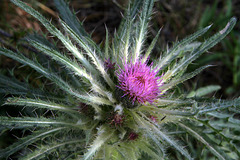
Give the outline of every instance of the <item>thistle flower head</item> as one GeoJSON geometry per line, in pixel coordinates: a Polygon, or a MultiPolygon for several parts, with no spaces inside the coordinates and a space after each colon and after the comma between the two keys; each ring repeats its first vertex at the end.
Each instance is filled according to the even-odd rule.
{"type": "Polygon", "coordinates": [[[159,90],[159,88],[162,84],[161,76],[157,76],[157,72],[156,70],[152,70],[152,65],[148,66],[146,62],[142,63],[141,61],[137,61],[135,64],[129,63],[131,64],[125,64],[123,69],[120,69],[120,73],[118,74],[117,74],[119,82],[119,86],[117,86],[125,92],[126,93],[122,96],[129,96],[129,97],[133,102],[137,101],[142,104],[146,102],[153,103],[156,98],[161,94],[161,90],[159,90]]]}

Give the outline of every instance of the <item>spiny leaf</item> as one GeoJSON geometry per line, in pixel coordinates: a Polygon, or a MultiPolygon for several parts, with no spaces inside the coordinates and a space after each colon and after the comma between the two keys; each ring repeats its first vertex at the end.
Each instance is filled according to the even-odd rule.
{"type": "MultiPolygon", "coordinates": [[[[32,88],[29,84],[25,82],[21,82],[14,78],[10,78],[6,76],[2,75],[0,75],[0,93],[6,94],[19,95],[37,96],[38,97],[46,98],[46,94],[43,90],[32,88]]],[[[49,94],[48,93],[48,98],[51,99],[59,99],[56,97],[58,97],[57,95],[53,96],[49,94]]]]}
{"type": "Polygon", "coordinates": [[[53,41],[52,43],[50,40],[49,41],[47,35],[42,34],[40,35],[37,33],[32,33],[34,34],[30,34],[26,36],[22,39],[23,43],[25,41],[29,41],[29,40],[37,42],[42,44],[48,47],[49,48],[51,48],[55,50],[59,51],[56,45],[56,42],[53,41]]]}
{"type": "Polygon", "coordinates": [[[185,100],[179,99],[171,99],[165,98],[163,99],[158,99],[155,104],[157,105],[155,106],[160,106],[175,105],[182,105],[186,104],[187,105],[195,103],[195,101],[190,99],[183,99],[185,100]]]}
{"type": "Polygon", "coordinates": [[[39,99],[35,99],[25,98],[13,97],[15,98],[8,98],[3,105],[8,105],[25,106],[39,108],[44,108],[50,110],[56,110],[60,111],[65,112],[78,119],[85,119],[86,122],[86,116],[85,116],[82,114],[73,109],[73,107],[71,106],[67,106],[62,104],[52,103],[54,102],[44,101],[39,99]]]}
{"type": "Polygon", "coordinates": [[[53,133],[58,132],[66,128],[62,127],[58,127],[60,128],[55,128],[50,130],[36,131],[35,131],[30,135],[20,139],[15,143],[11,145],[4,149],[0,150],[0,158],[6,157],[4,158],[6,158],[13,154],[14,153],[20,150],[24,147],[29,145],[48,136],[51,136],[53,133]]]}
{"type": "Polygon", "coordinates": [[[6,77],[8,76],[0,75],[0,84],[3,85],[8,85],[9,88],[10,86],[15,89],[25,91],[29,90],[28,89],[28,83],[24,83],[12,78],[13,79],[6,77]]]}
{"type": "Polygon", "coordinates": [[[221,86],[217,85],[209,85],[205,87],[202,87],[198,89],[195,91],[190,92],[187,96],[187,98],[196,97],[201,97],[205,95],[210,94],[210,93],[218,91],[220,88],[221,90],[221,86]]]}
{"type": "Polygon", "coordinates": [[[41,118],[23,117],[10,117],[0,116],[0,119],[2,127],[7,128],[18,128],[35,127],[44,127],[57,126],[61,126],[81,128],[81,125],[76,123],[71,123],[59,120],[55,120],[47,118],[41,118]]]}
{"type": "Polygon", "coordinates": [[[209,112],[205,114],[207,115],[211,115],[210,116],[222,119],[223,119],[233,116],[231,114],[227,114],[219,112],[215,112],[217,111],[213,112],[209,112]]]}
{"type": "Polygon", "coordinates": [[[79,143],[81,143],[85,141],[83,140],[76,139],[74,140],[58,143],[56,142],[55,144],[51,144],[49,145],[43,146],[36,150],[32,153],[31,153],[24,157],[20,158],[20,160],[32,160],[39,159],[43,158],[46,154],[49,154],[57,149],[66,146],[64,145],[69,145],[79,143]]]}
{"type": "Polygon", "coordinates": [[[126,146],[118,147],[117,149],[120,154],[123,158],[124,159],[138,160],[137,155],[138,155],[136,150],[134,150],[135,146],[132,146],[129,142],[128,146],[126,146]]]}
{"type": "Polygon", "coordinates": [[[109,100],[93,95],[84,95],[79,93],[66,82],[64,81],[58,76],[54,73],[49,70],[48,70],[43,67],[38,63],[31,60],[21,54],[18,54],[9,50],[1,48],[0,49],[0,54],[2,54],[18,61],[21,63],[28,65],[34,69],[38,72],[42,74],[47,78],[51,80],[63,90],[72,95],[76,97],[84,100],[88,102],[99,104],[108,104],[106,105],[112,104],[109,100]]]}
{"type": "Polygon", "coordinates": [[[215,121],[217,122],[212,121],[208,123],[210,124],[208,125],[212,125],[210,126],[214,128],[218,128],[221,127],[219,128],[224,129],[228,128],[240,131],[240,124],[239,126],[240,123],[235,124],[233,123],[221,122],[215,121]]]}
{"type": "Polygon", "coordinates": [[[132,23],[133,23],[131,19],[127,18],[126,24],[127,22],[126,34],[123,40],[122,39],[123,47],[124,49],[122,53],[123,53],[122,55],[123,59],[123,63],[126,62],[126,63],[128,62],[130,57],[129,54],[131,52],[130,50],[130,46],[129,48],[130,44],[129,45],[130,41],[130,35],[132,27],[132,23]]]}
{"type": "MultiPolygon", "coordinates": [[[[118,29],[118,32],[115,34],[118,36],[115,36],[114,41],[114,45],[120,48],[116,48],[116,52],[120,53],[121,47],[122,46],[118,44],[123,42],[120,41],[124,38],[126,34],[126,30],[128,23],[128,19],[123,18],[123,20],[122,20],[120,25],[118,29]]],[[[128,7],[125,11],[125,16],[123,17],[129,17],[130,20],[135,19],[135,17],[138,13],[139,12],[139,8],[143,7],[142,6],[142,1],[138,0],[134,0],[133,3],[131,0],[128,7]]]]}
{"type": "Polygon", "coordinates": [[[158,140],[164,141],[168,143],[171,146],[177,150],[188,159],[192,159],[192,158],[188,152],[182,147],[184,146],[180,146],[178,143],[161,131],[160,132],[159,128],[155,127],[154,125],[142,118],[136,113],[132,112],[132,114],[137,123],[147,131],[151,131],[155,133],[156,136],[158,136],[158,140]]]}
{"type": "Polygon", "coordinates": [[[219,127],[226,128],[232,128],[238,130],[240,130],[239,124],[237,125],[229,123],[217,122],[217,123],[213,121],[206,120],[202,120],[197,118],[191,118],[194,120],[201,123],[205,126],[212,130],[214,132],[218,135],[221,136],[230,147],[230,149],[235,149],[234,152],[240,154],[240,152],[237,150],[236,149],[233,143],[231,143],[231,139],[230,139],[223,133],[221,129],[219,129],[219,127]]]}
{"type": "MultiPolygon", "coordinates": [[[[159,90],[163,90],[163,92],[164,92],[170,89],[178,84],[179,84],[195,76],[201,72],[203,70],[209,67],[210,67],[210,65],[206,65],[206,66],[201,67],[190,73],[185,74],[179,78],[174,80],[174,79],[171,81],[165,84],[160,87],[159,86],[159,90]]],[[[167,81],[169,78],[170,76],[171,78],[171,74],[172,73],[168,72],[162,77],[163,81],[167,81]]]]}
{"type": "Polygon", "coordinates": [[[112,130],[105,126],[101,126],[103,127],[99,128],[97,137],[96,138],[93,142],[93,143],[90,147],[88,151],[84,154],[84,160],[86,160],[91,159],[92,155],[93,157],[94,155],[107,140],[113,136],[114,132],[114,130],[112,130]]]}
{"type": "Polygon", "coordinates": [[[109,55],[109,46],[110,48],[109,43],[109,35],[107,27],[105,30],[106,30],[105,42],[104,49],[105,60],[108,60],[110,58],[109,55]]]}
{"type": "Polygon", "coordinates": [[[226,26],[226,27],[214,35],[206,40],[198,47],[192,51],[192,53],[180,61],[179,62],[171,71],[172,75],[175,75],[178,71],[183,69],[187,66],[193,61],[196,59],[203,53],[214,46],[220,41],[232,30],[236,23],[236,18],[232,17],[226,26]]]}
{"type": "Polygon", "coordinates": [[[86,59],[83,55],[72,43],[68,38],[63,35],[61,31],[60,31],[45,18],[38,12],[23,2],[19,0],[12,0],[10,1],[21,8],[41,22],[51,34],[57,37],[71,53],[79,59],[87,69],[89,69],[93,74],[97,73],[95,69],[92,66],[86,59]]]}
{"type": "Polygon", "coordinates": [[[215,111],[224,109],[232,107],[239,106],[240,104],[240,98],[236,98],[238,99],[230,100],[218,100],[215,102],[213,102],[213,101],[209,103],[207,102],[206,102],[202,104],[206,107],[200,108],[199,109],[199,113],[197,114],[206,114],[204,113],[215,111]]]}
{"type": "Polygon", "coordinates": [[[168,115],[183,116],[190,117],[196,115],[198,112],[198,110],[194,108],[194,110],[192,111],[185,111],[181,109],[182,110],[178,109],[180,110],[168,109],[170,110],[166,109],[158,108],[154,106],[142,106],[142,107],[138,109],[141,111],[148,111],[150,107],[151,109],[151,110],[156,112],[157,113],[165,114],[168,115]]]}
{"type": "Polygon", "coordinates": [[[158,39],[162,28],[158,31],[158,33],[157,34],[152,41],[145,54],[144,55],[143,60],[142,58],[142,63],[145,63],[153,49],[158,39]]]}
{"type": "Polygon", "coordinates": [[[203,143],[215,156],[222,160],[225,160],[224,156],[220,154],[217,150],[202,137],[196,132],[187,126],[181,123],[178,123],[179,125],[185,129],[193,136],[203,143]]]}
{"type": "Polygon", "coordinates": [[[84,69],[80,68],[80,66],[75,62],[70,59],[52,48],[50,48],[47,46],[43,44],[33,40],[28,39],[29,43],[37,49],[41,51],[45,54],[51,57],[55,60],[60,62],[66,66],[66,67],[71,69],[76,72],[74,72],[74,73],[82,77],[82,76],[88,79],[90,78],[90,77],[84,69]]]}
{"type": "Polygon", "coordinates": [[[75,62],[71,60],[62,54],[55,50],[46,46],[45,45],[32,40],[28,40],[32,46],[33,46],[39,50],[40,50],[44,53],[50,56],[57,61],[58,61],[64,65],[68,68],[72,70],[76,74],[81,77],[83,77],[87,79],[89,81],[88,83],[85,81],[88,85],[90,81],[90,83],[92,86],[93,90],[102,95],[108,98],[110,99],[108,100],[114,100],[111,95],[107,92],[105,88],[95,80],[97,78],[95,78],[87,72],[86,71],[86,70],[82,68],[75,62]]]}
{"type": "Polygon", "coordinates": [[[158,64],[157,65],[157,70],[162,69],[163,69],[173,60],[182,52],[180,51],[185,51],[185,49],[184,49],[186,45],[190,45],[188,44],[190,43],[196,39],[200,36],[207,32],[211,26],[212,25],[208,26],[202,29],[187,37],[182,40],[174,45],[171,50],[167,52],[162,59],[160,59],[158,64]]]}
{"type": "Polygon", "coordinates": [[[135,63],[139,57],[139,56],[141,52],[142,46],[146,38],[148,23],[150,19],[151,13],[152,15],[152,10],[154,2],[154,0],[144,0],[143,3],[143,8],[142,8],[139,20],[140,21],[138,25],[136,36],[136,41],[132,57],[132,62],[135,63]]]}
{"type": "Polygon", "coordinates": [[[77,33],[77,35],[81,37],[85,44],[92,47],[92,50],[96,50],[98,54],[102,55],[101,51],[98,45],[92,40],[90,35],[87,33],[83,27],[82,22],[79,22],[78,18],[77,17],[74,13],[72,13],[69,7],[66,2],[63,1],[65,0],[54,0],[55,5],[59,12],[61,17],[64,21],[73,31],[77,33]]]}
{"type": "Polygon", "coordinates": [[[152,156],[150,157],[154,159],[152,160],[164,160],[164,155],[160,155],[158,152],[158,154],[154,152],[151,148],[150,144],[147,144],[147,142],[144,142],[144,141],[138,145],[139,149],[145,153],[146,153],[150,156],[152,156]]]}
{"type": "Polygon", "coordinates": [[[95,65],[97,69],[98,69],[109,86],[113,89],[115,88],[115,85],[108,74],[106,73],[105,68],[103,63],[97,55],[96,55],[94,50],[93,50],[86,44],[84,42],[81,38],[81,37],[76,34],[65,22],[61,21],[61,25],[62,24],[64,28],[77,43],[84,49],[95,65]]]}

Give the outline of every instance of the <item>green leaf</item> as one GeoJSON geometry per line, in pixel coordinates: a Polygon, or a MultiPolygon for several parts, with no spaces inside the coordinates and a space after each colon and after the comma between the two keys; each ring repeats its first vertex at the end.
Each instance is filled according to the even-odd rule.
{"type": "MultiPolygon", "coordinates": [[[[23,41],[26,41],[30,44],[28,45],[33,45],[35,41],[37,43],[47,47],[48,48],[60,53],[60,52],[56,45],[57,45],[56,42],[51,43],[47,38],[46,35],[38,35],[36,32],[35,34],[31,34],[25,37],[24,37],[23,41]]],[[[69,81],[73,81],[71,83],[78,88],[82,88],[83,85],[82,81],[79,81],[78,76],[77,78],[75,74],[72,74],[72,70],[67,70],[70,68],[64,68],[66,67],[62,68],[61,73],[68,77],[69,81]]],[[[43,66],[52,70],[56,71],[56,67],[57,68],[55,63],[52,63],[51,58],[50,60],[48,56],[40,55],[42,56],[38,56],[39,60],[43,66]]],[[[40,50],[42,48],[36,48],[35,46],[35,48],[43,52],[44,53],[42,50],[40,50]]],[[[72,62],[75,63],[77,63],[76,60],[72,62]]],[[[69,59],[70,61],[70,58],[69,59]]],[[[79,64],[78,65],[79,67],[79,64]]]]}
{"type": "Polygon", "coordinates": [[[30,34],[25,37],[22,39],[24,43],[24,41],[29,41],[29,40],[37,42],[46,46],[49,48],[51,48],[58,51],[58,50],[56,42],[53,41],[53,43],[48,40],[47,37],[48,39],[47,35],[42,35],[44,34],[39,35],[38,33],[33,33],[35,34],[30,34]]]}
{"type": "Polygon", "coordinates": [[[152,147],[154,146],[152,146],[149,144],[148,144],[144,141],[138,145],[139,149],[143,152],[148,154],[153,160],[164,160],[163,155],[159,155],[159,152],[158,154],[154,152],[151,148],[152,147]]]}
{"type": "Polygon", "coordinates": [[[220,31],[211,37],[206,40],[198,47],[193,50],[191,54],[188,55],[181,60],[175,65],[171,71],[172,76],[174,75],[181,70],[182,70],[186,67],[193,61],[198,58],[201,54],[205,52],[209,49],[216,45],[219,42],[232,30],[236,23],[236,18],[234,17],[230,19],[230,20],[225,27],[225,28],[220,31]]]}
{"type": "Polygon", "coordinates": [[[156,112],[157,113],[165,114],[168,115],[183,116],[190,117],[196,115],[198,113],[198,109],[197,109],[193,107],[191,107],[195,110],[191,111],[185,111],[181,109],[182,110],[178,109],[180,110],[174,109],[176,110],[172,109],[168,109],[170,110],[166,109],[158,108],[155,106],[140,106],[142,107],[138,109],[142,111],[148,111],[151,107],[151,110],[156,112]]]}
{"type": "Polygon", "coordinates": [[[75,32],[80,36],[85,36],[90,38],[90,37],[83,27],[81,23],[78,19],[76,15],[72,13],[72,11],[70,9],[68,4],[63,0],[54,0],[55,7],[56,7],[61,17],[74,31],[75,32]]]}
{"type": "MultiPolygon", "coordinates": [[[[143,118],[147,118],[146,117],[142,118],[136,113],[134,112],[130,113],[132,114],[137,123],[138,123],[140,127],[144,128],[146,132],[150,131],[150,134],[154,134],[153,133],[157,136],[157,139],[167,143],[172,147],[176,149],[178,151],[184,156],[188,159],[192,159],[192,158],[188,152],[188,151],[185,150],[184,147],[179,144],[167,135],[164,133],[158,128],[153,124],[143,118]]],[[[143,115],[142,113],[141,115],[143,115]]]]}
{"type": "Polygon", "coordinates": [[[71,40],[64,36],[62,32],[59,30],[53,25],[45,18],[38,12],[23,2],[19,0],[11,0],[11,2],[18,6],[31,15],[41,22],[51,34],[57,37],[71,53],[82,62],[82,64],[94,74],[96,74],[97,73],[95,69],[92,66],[86,59],[83,55],[77,48],[77,47],[72,44],[71,40]]]}
{"type": "Polygon", "coordinates": [[[131,52],[130,47],[130,38],[133,20],[128,17],[126,21],[127,25],[126,32],[126,36],[125,34],[123,41],[122,39],[123,46],[121,46],[125,49],[121,52],[123,53],[121,57],[123,57],[123,63],[125,62],[129,62],[129,57],[130,59],[129,53],[131,52]]]}
{"type": "Polygon", "coordinates": [[[114,130],[111,129],[105,126],[103,126],[99,128],[97,137],[96,138],[93,142],[93,143],[88,150],[84,155],[84,160],[92,159],[90,158],[94,156],[94,155],[107,140],[111,138],[114,134],[115,133],[114,130]]]}
{"type": "Polygon", "coordinates": [[[89,82],[87,83],[86,81],[84,82],[88,84],[90,83],[92,85],[92,89],[96,92],[108,98],[114,102],[116,102],[115,101],[110,93],[106,91],[106,87],[105,89],[102,84],[101,84],[94,79],[97,79],[90,74],[83,68],[80,67],[77,62],[72,61],[72,60],[55,50],[46,46],[45,45],[32,40],[28,40],[32,46],[33,46],[44,53],[48,55],[57,61],[58,61],[68,68],[72,70],[76,74],[81,77],[83,77],[87,79],[89,82]]]}
{"type": "Polygon", "coordinates": [[[16,97],[12,98],[8,98],[3,105],[9,105],[24,106],[38,108],[44,108],[48,110],[56,110],[64,112],[69,114],[77,119],[82,119],[83,122],[83,119],[87,120],[86,116],[85,116],[77,111],[73,109],[73,106],[67,106],[62,104],[52,103],[54,102],[44,101],[39,99],[35,99],[23,98],[16,97]]]}
{"type": "Polygon", "coordinates": [[[221,110],[232,107],[240,106],[240,98],[236,98],[238,99],[230,100],[218,100],[214,102],[214,101],[207,103],[208,102],[203,103],[203,106],[205,107],[199,108],[199,110],[198,114],[205,114],[205,113],[214,111],[221,110]]]}
{"type": "MultiPolygon", "coordinates": [[[[162,85],[163,86],[159,87],[159,90],[162,90],[164,92],[181,83],[195,76],[201,72],[203,70],[209,67],[210,67],[210,65],[206,65],[206,66],[201,67],[190,73],[187,73],[183,75],[179,78],[174,79],[167,83],[162,85]]],[[[169,75],[169,72],[167,72],[162,78],[163,80],[167,80],[171,75],[169,75]]]]}
{"type": "Polygon", "coordinates": [[[79,93],[71,86],[66,82],[64,81],[58,76],[54,73],[49,70],[48,70],[43,67],[38,63],[31,60],[21,54],[18,54],[9,50],[2,48],[0,48],[0,54],[2,54],[18,61],[21,63],[28,65],[43,75],[47,78],[51,80],[60,88],[71,95],[86,101],[89,103],[102,104],[106,104],[108,105],[113,103],[108,100],[94,95],[84,95],[79,93]]]}
{"type": "Polygon", "coordinates": [[[157,99],[155,104],[158,106],[162,106],[175,105],[190,105],[196,102],[194,100],[186,99],[171,99],[165,98],[163,99],[157,99]]]}
{"type": "Polygon", "coordinates": [[[218,156],[218,159],[225,160],[226,160],[223,155],[220,154],[215,148],[215,147],[210,144],[202,137],[196,132],[187,126],[181,123],[177,123],[183,128],[186,129],[187,132],[191,135],[195,137],[195,138],[203,143],[217,158],[218,156]]]}
{"type": "MultiPolygon", "coordinates": [[[[120,43],[122,43],[121,40],[124,39],[124,38],[126,34],[126,30],[128,23],[128,19],[124,18],[121,22],[120,27],[119,25],[118,31],[115,36],[114,41],[114,45],[120,48],[116,48],[116,52],[120,53],[121,48],[122,50],[120,43]]],[[[139,12],[139,8],[143,7],[142,6],[142,1],[140,0],[135,0],[132,2],[131,0],[128,7],[125,11],[125,16],[123,17],[126,17],[130,19],[131,20],[135,19],[135,17],[138,13],[139,12]]]]}
{"type": "Polygon", "coordinates": [[[109,33],[107,28],[105,29],[106,31],[105,41],[104,50],[104,54],[105,60],[108,60],[110,58],[109,53],[109,46],[110,48],[109,43],[109,33]]]}
{"type": "Polygon", "coordinates": [[[221,119],[227,118],[233,116],[231,114],[227,114],[219,112],[214,111],[216,112],[211,112],[205,113],[208,115],[221,119]]]}
{"type": "Polygon", "coordinates": [[[104,64],[98,56],[96,55],[94,50],[93,50],[85,43],[84,42],[81,38],[81,37],[76,34],[65,22],[61,21],[61,25],[62,24],[64,28],[77,43],[85,50],[87,54],[91,59],[93,63],[100,72],[107,83],[114,91],[115,85],[111,79],[110,77],[105,70],[104,64]]]}
{"type": "Polygon", "coordinates": [[[65,0],[54,0],[55,5],[59,12],[62,20],[79,36],[80,36],[82,40],[87,46],[91,46],[92,49],[90,50],[94,50],[97,51],[98,55],[99,53],[101,57],[102,55],[102,53],[98,45],[92,40],[90,35],[87,33],[83,27],[82,23],[80,22],[79,21],[76,15],[73,13],[71,11],[68,4],[63,1],[65,0]]]}
{"type": "MultiPolygon", "coordinates": [[[[238,125],[221,121],[211,120],[210,122],[208,119],[202,120],[199,118],[191,118],[194,120],[201,123],[201,127],[203,124],[203,126],[209,128],[212,132],[213,130],[213,141],[211,140],[207,140],[209,141],[216,142],[218,141],[226,145],[228,145],[227,150],[232,151],[230,152],[237,153],[239,156],[240,154],[239,150],[237,150],[235,146],[235,144],[230,140],[234,140],[232,138],[228,138],[228,136],[227,136],[230,130],[240,131],[239,123],[238,125]],[[216,136],[220,136],[220,138],[215,138],[216,136]]],[[[223,151],[222,154],[223,155],[226,157],[226,155],[223,151]]],[[[223,149],[218,152],[226,150],[222,148],[223,149]]],[[[210,135],[211,132],[207,132],[210,133],[207,135],[210,135]]],[[[227,159],[229,159],[228,157],[227,159]]]]}
{"type": "Polygon", "coordinates": [[[20,139],[15,143],[11,145],[4,149],[0,150],[0,158],[6,158],[18,151],[27,146],[39,140],[41,140],[46,137],[51,136],[53,133],[58,132],[66,128],[62,127],[58,127],[60,128],[56,128],[49,130],[39,131],[35,131],[30,135],[20,139]]]}
{"type": "Polygon", "coordinates": [[[74,73],[82,77],[84,77],[91,80],[93,78],[84,70],[86,69],[81,68],[78,64],[70,59],[64,55],[58,52],[58,51],[48,47],[48,46],[45,45],[36,41],[28,39],[29,43],[37,49],[41,51],[45,54],[50,56],[51,57],[55,60],[60,62],[66,67],[72,70],[72,71],[76,71],[74,73]]]}
{"type": "Polygon", "coordinates": [[[23,117],[6,117],[0,116],[1,126],[7,128],[18,128],[35,127],[42,127],[59,126],[64,126],[68,127],[81,128],[81,124],[65,122],[66,121],[55,120],[47,118],[41,118],[23,117]]]}
{"type": "Polygon", "coordinates": [[[163,69],[167,66],[180,54],[185,51],[188,45],[192,46],[190,48],[195,48],[197,46],[199,46],[199,43],[195,44],[195,46],[189,45],[191,44],[191,42],[198,38],[199,37],[207,32],[211,26],[211,25],[200,30],[185,38],[179,42],[175,44],[172,48],[163,55],[163,58],[160,59],[158,64],[155,66],[157,67],[156,70],[163,69]]]}
{"type": "Polygon", "coordinates": [[[217,85],[209,85],[205,87],[202,87],[200,88],[195,91],[191,91],[187,96],[187,98],[196,97],[200,97],[204,96],[213,92],[215,92],[221,89],[221,86],[217,85]]]}
{"type": "Polygon", "coordinates": [[[85,141],[83,140],[76,139],[74,140],[58,143],[57,142],[54,144],[46,145],[41,147],[37,150],[36,150],[32,153],[31,153],[24,157],[20,158],[20,160],[32,160],[44,158],[47,155],[45,154],[50,154],[50,153],[55,151],[55,150],[65,146],[68,145],[79,143],[81,144],[81,143],[85,141]]]}
{"type": "Polygon", "coordinates": [[[142,49],[143,44],[147,36],[147,31],[148,23],[150,19],[152,13],[153,3],[154,5],[154,0],[144,0],[143,3],[142,9],[140,13],[139,22],[140,23],[137,23],[136,37],[135,44],[132,57],[132,63],[135,63],[138,59],[142,49]]]}
{"type": "MultiPolygon", "coordinates": [[[[46,93],[43,91],[39,89],[32,88],[28,83],[21,82],[14,78],[10,78],[6,76],[2,75],[0,75],[0,93],[6,94],[19,95],[26,95],[30,96],[31,95],[33,96],[45,98],[46,97],[46,93]]],[[[49,94],[48,93],[48,98],[51,99],[57,99],[57,96],[54,97],[49,94]]]]}
{"type": "Polygon", "coordinates": [[[145,63],[153,49],[158,39],[162,28],[158,31],[158,32],[156,36],[155,36],[147,50],[142,60],[142,63],[145,63]]]}

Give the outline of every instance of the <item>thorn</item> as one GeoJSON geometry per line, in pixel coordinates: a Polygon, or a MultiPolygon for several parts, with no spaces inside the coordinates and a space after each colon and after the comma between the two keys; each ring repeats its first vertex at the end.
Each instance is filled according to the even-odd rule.
{"type": "Polygon", "coordinates": [[[49,110],[46,110],[43,114],[42,116],[46,115],[47,114],[49,110]]]}
{"type": "MultiPolygon", "coordinates": [[[[33,152],[33,150],[29,148],[26,148],[31,152],[33,152]]],[[[30,145],[35,146],[33,144],[30,145]]],[[[37,148],[37,147],[36,146],[36,148],[37,148]]]]}
{"type": "Polygon", "coordinates": [[[9,115],[8,112],[6,112],[7,116],[11,118],[12,116],[9,115]]]}
{"type": "Polygon", "coordinates": [[[39,118],[37,112],[35,111],[33,111],[36,117],[39,118]]]}
{"type": "Polygon", "coordinates": [[[52,110],[49,112],[51,112],[54,118],[55,120],[56,118],[52,110]]]}
{"type": "Polygon", "coordinates": [[[13,127],[9,130],[11,131],[15,128],[13,127]]]}
{"type": "Polygon", "coordinates": [[[19,140],[20,138],[13,134],[11,135],[13,136],[19,140]]]}
{"type": "MultiPolygon", "coordinates": [[[[38,149],[39,148],[37,144],[32,144],[30,145],[38,149]]],[[[29,147],[28,149],[32,152],[32,151],[29,147]]]]}
{"type": "Polygon", "coordinates": [[[22,113],[19,111],[19,114],[23,117],[22,113]]]}

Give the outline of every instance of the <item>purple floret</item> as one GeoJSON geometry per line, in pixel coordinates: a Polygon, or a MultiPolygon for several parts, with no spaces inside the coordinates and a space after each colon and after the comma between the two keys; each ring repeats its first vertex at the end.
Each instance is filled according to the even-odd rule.
{"type": "Polygon", "coordinates": [[[109,58],[105,60],[104,65],[107,70],[111,70],[115,69],[115,63],[114,63],[109,59],[111,58],[109,58]]]}

